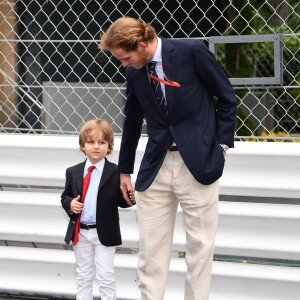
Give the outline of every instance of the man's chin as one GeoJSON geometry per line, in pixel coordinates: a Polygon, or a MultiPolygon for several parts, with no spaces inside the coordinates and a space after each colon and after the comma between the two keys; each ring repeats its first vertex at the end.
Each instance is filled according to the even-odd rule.
{"type": "Polygon", "coordinates": [[[130,66],[136,69],[140,69],[144,67],[145,66],[140,64],[138,65],[132,65],[130,66]]]}

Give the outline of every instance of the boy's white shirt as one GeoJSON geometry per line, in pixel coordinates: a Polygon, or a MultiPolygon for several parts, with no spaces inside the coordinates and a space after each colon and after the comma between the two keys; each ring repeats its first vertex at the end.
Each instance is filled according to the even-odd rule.
{"type": "MultiPolygon", "coordinates": [[[[89,187],[86,195],[84,203],[84,207],[81,214],[81,218],[80,222],[86,224],[96,224],[96,216],[97,198],[100,181],[102,176],[105,163],[105,158],[104,158],[94,165],[96,167],[93,171],[91,176],[90,181],[89,187]]],[[[84,172],[83,176],[85,176],[90,166],[94,166],[93,165],[88,158],[86,161],[86,163],[84,168],[84,172]]]]}

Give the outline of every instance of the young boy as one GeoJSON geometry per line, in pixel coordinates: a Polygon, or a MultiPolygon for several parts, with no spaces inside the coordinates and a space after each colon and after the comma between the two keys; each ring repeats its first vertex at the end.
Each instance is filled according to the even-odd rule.
{"type": "Polygon", "coordinates": [[[114,138],[112,129],[108,121],[95,119],[89,121],[82,126],[79,136],[79,140],[80,150],[88,157],[85,161],[74,166],[67,168],[65,187],[61,197],[61,202],[70,219],[65,239],[67,244],[72,240],[76,263],[77,300],[93,300],[93,281],[95,276],[99,285],[101,300],[116,300],[116,288],[114,270],[114,259],[116,246],[122,244],[119,222],[118,206],[123,207],[128,207],[134,205],[134,190],[129,191],[130,202],[126,202],[123,197],[120,188],[120,177],[117,169],[117,165],[108,161],[105,156],[112,152],[114,143],[114,138]]]}

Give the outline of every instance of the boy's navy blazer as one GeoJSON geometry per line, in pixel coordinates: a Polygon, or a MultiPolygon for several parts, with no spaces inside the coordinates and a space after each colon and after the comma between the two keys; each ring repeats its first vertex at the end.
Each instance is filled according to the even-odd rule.
{"type": "MultiPolygon", "coordinates": [[[[118,206],[123,207],[128,207],[127,203],[123,198],[120,188],[120,178],[116,164],[109,162],[105,157],[105,163],[102,176],[100,182],[97,200],[96,217],[96,222],[99,239],[102,245],[107,246],[114,246],[122,244],[119,222],[118,206]]],[[[71,211],[70,206],[71,201],[79,195],[81,195],[85,161],[74,166],[67,168],[66,173],[65,189],[62,194],[61,199],[62,205],[70,218],[70,219],[65,239],[65,243],[69,243],[72,239],[76,221],[79,214],[75,214],[71,211]]]]}
{"type": "Polygon", "coordinates": [[[169,80],[178,82],[181,86],[178,88],[165,85],[168,115],[166,116],[155,97],[150,85],[146,67],[139,69],[131,67],[126,67],[127,89],[127,99],[125,107],[125,116],[119,161],[119,173],[132,174],[134,165],[135,153],[140,136],[144,117],[147,124],[148,141],[135,184],[136,191],[143,191],[147,189],[154,179],[162,164],[171,141],[174,140],[186,165],[194,177],[203,184],[210,184],[217,180],[222,174],[224,165],[224,155],[220,144],[225,144],[230,147],[234,147],[234,133],[236,118],[236,98],[229,80],[218,64],[214,56],[202,41],[190,39],[182,40],[162,39],[162,59],[164,73],[169,80]],[[218,98],[218,106],[214,106],[214,96],[218,98]]]}

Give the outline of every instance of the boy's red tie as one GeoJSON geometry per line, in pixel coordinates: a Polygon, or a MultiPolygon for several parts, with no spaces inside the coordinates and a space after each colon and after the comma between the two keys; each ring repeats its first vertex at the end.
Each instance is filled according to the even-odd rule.
{"type": "MultiPolygon", "coordinates": [[[[81,198],[81,202],[84,203],[86,194],[89,186],[91,174],[92,172],[95,168],[95,166],[90,166],[87,173],[83,179],[82,193],[81,198]]],[[[76,223],[75,228],[72,239],[73,246],[76,245],[79,239],[78,237],[79,235],[80,228],[80,224],[81,212],[78,216],[76,223]]]]}

